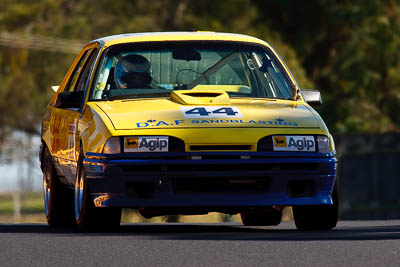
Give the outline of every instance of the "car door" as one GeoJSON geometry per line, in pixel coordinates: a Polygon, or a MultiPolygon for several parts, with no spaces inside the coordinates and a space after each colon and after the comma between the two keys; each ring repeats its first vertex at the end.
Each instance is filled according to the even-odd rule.
{"type": "Polygon", "coordinates": [[[64,88],[62,88],[58,98],[61,98],[65,96],[72,97],[79,105],[72,105],[68,102],[57,100],[52,111],[50,120],[52,121],[53,129],[52,135],[53,139],[51,144],[53,157],[57,159],[58,170],[64,178],[64,182],[73,185],[74,183],[79,147],[78,125],[84,103],[85,90],[88,84],[90,74],[96,58],[97,56],[98,49],[96,44],[85,48],[80,55],[80,57],[64,88]]]}

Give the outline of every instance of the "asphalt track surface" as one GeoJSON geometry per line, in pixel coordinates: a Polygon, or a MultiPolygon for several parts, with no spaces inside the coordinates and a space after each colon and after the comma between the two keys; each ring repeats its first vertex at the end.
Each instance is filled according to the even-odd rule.
{"type": "Polygon", "coordinates": [[[0,224],[0,266],[169,266],[364,266],[400,266],[400,219],[389,221],[341,221],[335,230],[312,232],[295,230],[294,224],[290,222],[283,223],[277,227],[246,227],[236,224],[124,224],[118,231],[109,233],[81,233],[74,229],[58,228],[50,228],[43,224],[0,224]]]}

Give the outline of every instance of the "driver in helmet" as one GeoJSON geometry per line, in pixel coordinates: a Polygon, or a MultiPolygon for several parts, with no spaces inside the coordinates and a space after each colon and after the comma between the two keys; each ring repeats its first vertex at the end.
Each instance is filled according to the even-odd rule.
{"type": "Polygon", "coordinates": [[[152,80],[151,73],[151,66],[149,61],[144,57],[140,55],[133,54],[125,56],[116,64],[114,73],[116,86],[118,89],[133,88],[152,88],[151,84],[152,80]]]}

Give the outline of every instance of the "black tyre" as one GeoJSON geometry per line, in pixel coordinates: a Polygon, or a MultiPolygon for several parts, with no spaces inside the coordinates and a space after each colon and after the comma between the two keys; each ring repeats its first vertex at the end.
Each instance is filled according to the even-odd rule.
{"type": "Polygon", "coordinates": [[[241,213],[241,217],[242,221],[245,226],[275,226],[279,224],[280,224],[282,217],[282,212],[283,211],[272,208],[271,209],[260,211],[249,211],[243,212],[241,213]]]}
{"type": "Polygon", "coordinates": [[[296,226],[298,230],[329,230],[334,228],[337,224],[339,213],[339,193],[337,181],[336,181],[333,189],[332,194],[333,205],[325,205],[303,206],[293,206],[293,214],[296,226]]]}
{"type": "Polygon", "coordinates": [[[81,158],[78,163],[74,194],[74,201],[75,219],[78,229],[82,231],[104,231],[115,230],[120,224],[122,208],[103,208],[95,207],[88,188],[86,176],[81,158]]]}
{"type": "Polygon", "coordinates": [[[51,226],[71,226],[75,224],[74,216],[73,197],[73,192],[60,182],[58,175],[52,161],[51,156],[48,149],[46,147],[44,153],[43,183],[44,201],[45,211],[47,223],[51,226]]]}

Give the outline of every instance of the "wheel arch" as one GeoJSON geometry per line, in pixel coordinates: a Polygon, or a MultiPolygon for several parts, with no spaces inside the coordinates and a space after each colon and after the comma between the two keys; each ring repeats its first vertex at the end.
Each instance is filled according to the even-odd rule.
{"type": "Polygon", "coordinates": [[[39,155],[40,167],[43,173],[44,170],[45,158],[45,154],[46,148],[50,153],[49,147],[43,138],[42,137],[39,151],[39,155]]]}

